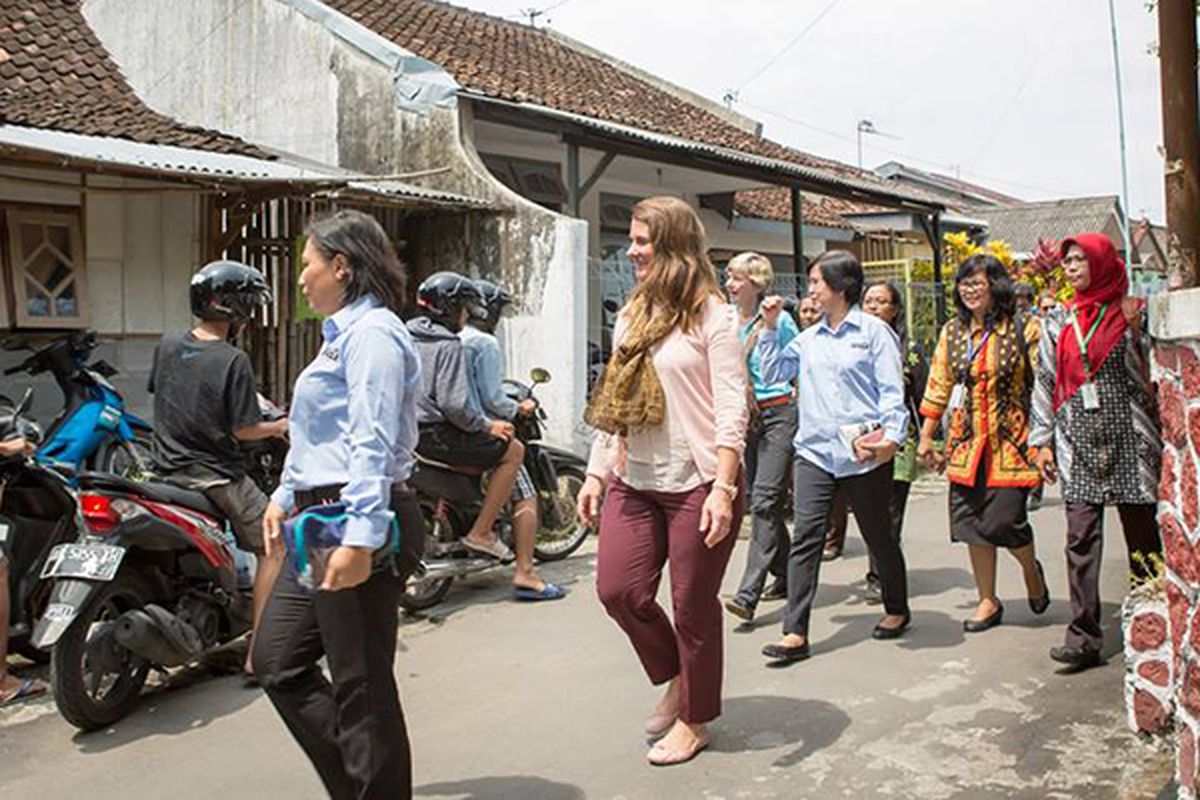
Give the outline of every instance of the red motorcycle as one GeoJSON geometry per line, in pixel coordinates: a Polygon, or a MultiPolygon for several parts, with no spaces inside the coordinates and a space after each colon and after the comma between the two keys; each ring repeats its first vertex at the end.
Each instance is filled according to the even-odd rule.
{"type": "Polygon", "coordinates": [[[77,476],[81,514],[86,530],[77,542],[59,545],[51,551],[41,576],[55,581],[50,600],[31,640],[37,648],[51,649],[52,686],[59,711],[70,723],[85,731],[111,725],[134,709],[150,670],[182,666],[248,632],[252,622],[251,588],[244,575],[239,581],[233,542],[221,513],[200,493],[164,483],[136,483],[110,474],[82,473],[77,476]]]}

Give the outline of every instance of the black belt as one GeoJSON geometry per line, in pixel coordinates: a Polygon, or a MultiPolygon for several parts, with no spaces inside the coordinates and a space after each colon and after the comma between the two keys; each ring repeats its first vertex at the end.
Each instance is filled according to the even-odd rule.
{"type": "MultiPolygon", "coordinates": [[[[335,484],[306,489],[296,489],[293,493],[294,502],[296,511],[301,511],[313,506],[331,504],[341,501],[341,493],[346,484],[335,484]]],[[[405,495],[410,493],[405,481],[392,484],[391,493],[394,497],[399,494],[405,495]]]]}

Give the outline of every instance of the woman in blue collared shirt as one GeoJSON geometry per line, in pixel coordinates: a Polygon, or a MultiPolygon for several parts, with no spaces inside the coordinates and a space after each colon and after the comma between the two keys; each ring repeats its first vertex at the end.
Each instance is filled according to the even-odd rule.
{"type": "Polygon", "coordinates": [[[790,662],[809,657],[809,619],[816,592],[827,516],[837,489],[846,489],[861,532],[877,564],[886,614],[873,631],[874,638],[891,639],[902,635],[909,623],[905,566],[898,542],[893,538],[887,499],[891,491],[893,455],[906,438],[908,416],[905,406],[900,352],[896,334],[886,323],[862,311],[859,304],[865,276],[857,259],[846,251],[828,251],[809,268],[809,293],[822,308],[822,320],[804,331],[784,348],[779,346],[777,329],[782,300],[768,297],[762,304],[764,328],[757,344],[764,381],[798,380],[798,430],[794,444],[794,523],[788,573],[788,604],[784,616],[782,641],[763,647],[765,657],[790,662]],[[841,429],[866,422],[878,425],[882,432],[846,443],[841,429]]]}
{"type": "Polygon", "coordinates": [[[281,534],[284,519],[314,506],[339,503],[346,514],[339,546],[331,552],[317,591],[305,588],[290,561],[277,580],[255,640],[253,658],[258,678],[281,717],[309,757],[331,798],[412,797],[409,744],[393,671],[397,631],[397,605],[406,578],[419,561],[425,532],[416,500],[407,489],[417,437],[414,389],[419,385],[420,365],[407,330],[397,315],[404,298],[404,273],[386,233],[372,217],[357,211],[344,210],[312,220],[308,226],[300,285],[312,310],[325,316],[321,350],[296,381],[289,423],[290,450],[279,487],[264,517],[264,537],[268,553],[284,546],[281,534]],[[326,680],[317,662],[325,656],[333,684],[326,680]]]}

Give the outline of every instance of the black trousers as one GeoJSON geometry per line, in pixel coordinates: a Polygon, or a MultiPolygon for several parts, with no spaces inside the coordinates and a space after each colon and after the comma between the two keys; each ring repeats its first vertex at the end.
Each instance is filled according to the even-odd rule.
{"type": "MultiPolygon", "coordinates": [[[[1068,526],[1066,552],[1068,563],[1072,618],[1066,633],[1066,644],[1099,652],[1102,644],[1101,609],[1099,581],[1103,544],[1104,505],[1089,503],[1066,503],[1068,526]]],[[[1157,521],[1155,504],[1122,504],[1117,506],[1127,546],[1131,576],[1138,578],[1148,577],[1149,556],[1162,553],[1162,545],[1157,521]],[[1135,553],[1142,556],[1142,561],[1135,559],[1135,553]]]]}
{"type": "Polygon", "coordinates": [[[837,478],[801,456],[794,461],[794,489],[795,521],[789,557],[788,602],[783,621],[783,632],[807,637],[811,611],[817,589],[828,515],[838,489],[845,489],[869,553],[874,557],[879,576],[884,606],[887,614],[908,615],[906,568],[900,547],[893,535],[890,504],[881,500],[891,495],[893,466],[890,461],[863,475],[837,478]]]}
{"type": "Polygon", "coordinates": [[[790,473],[794,450],[793,440],[797,430],[797,410],[794,401],[781,405],[768,407],[760,412],[758,424],[748,436],[745,460],[750,496],[749,509],[752,515],[752,529],[745,570],[735,598],[750,608],[757,607],[768,573],[780,580],[786,580],[789,540],[785,522],[790,473]]]}
{"type": "MultiPolygon", "coordinates": [[[[901,543],[902,532],[908,497],[911,487],[911,482],[892,479],[890,500],[891,526],[892,534],[897,544],[901,543]]],[[[878,582],[878,576],[875,554],[869,553],[869,566],[867,576],[868,582],[878,582]]]]}
{"type": "MultiPolygon", "coordinates": [[[[308,592],[298,585],[294,570],[285,564],[275,585],[254,640],[253,661],[257,678],[284,722],[314,766],[332,800],[405,800],[412,797],[411,755],[404,717],[393,671],[397,639],[398,603],[405,581],[382,559],[368,580],[354,589],[308,592]],[[332,682],[326,679],[317,662],[326,657],[332,682]]],[[[392,507],[399,519],[405,552],[423,547],[424,531],[419,509],[412,494],[393,495],[392,507]]],[[[412,567],[410,558],[403,558],[399,569],[405,577],[412,567]]]]}

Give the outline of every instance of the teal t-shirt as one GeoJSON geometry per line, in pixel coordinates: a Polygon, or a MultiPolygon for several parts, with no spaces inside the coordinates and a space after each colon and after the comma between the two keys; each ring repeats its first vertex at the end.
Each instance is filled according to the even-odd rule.
{"type": "MultiPolygon", "coordinates": [[[[747,357],[747,365],[756,400],[760,402],[789,395],[794,391],[791,382],[768,384],[763,383],[760,365],[760,358],[756,348],[752,348],[747,357]]],[[[778,345],[781,350],[794,338],[799,334],[799,330],[792,316],[784,310],[780,315],[777,325],[777,335],[778,345]]],[[[752,333],[757,322],[752,321],[740,327],[739,334],[740,341],[744,344],[752,333]]]]}

